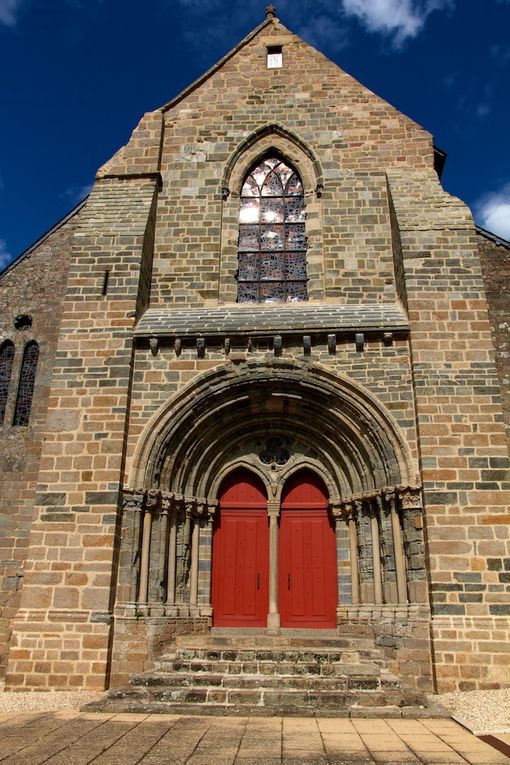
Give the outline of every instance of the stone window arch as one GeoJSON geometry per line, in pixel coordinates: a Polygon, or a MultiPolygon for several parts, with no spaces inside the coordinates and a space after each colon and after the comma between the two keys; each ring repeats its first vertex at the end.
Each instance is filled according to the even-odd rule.
{"type": "Polygon", "coordinates": [[[262,303],[307,301],[307,245],[305,229],[305,202],[303,185],[299,174],[293,166],[276,153],[272,153],[254,164],[246,175],[240,194],[237,280],[238,284],[237,299],[240,303],[249,302],[262,303]]]}
{"type": "Polygon", "coordinates": [[[13,426],[27,426],[29,422],[34,390],[36,372],[39,356],[39,347],[36,341],[31,341],[25,346],[21,368],[13,422],[13,426]]]}
{"type": "Polygon", "coordinates": [[[270,125],[258,130],[243,140],[226,163],[224,175],[221,183],[223,203],[221,220],[220,281],[218,298],[220,303],[234,303],[239,301],[238,291],[239,273],[240,207],[244,185],[251,172],[262,162],[271,158],[277,159],[296,172],[302,184],[306,214],[304,222],[306,247],[306,299],[313,301],[324,299],[324,271],[322,231],[322,205],[323,177],[320,165],[311,152],[298,137],[276,125],[270,125]]]}
{"type": "Polygon", "coordinates": [[[0,345],[0,426],[2,426],[4,421],[7,404],[10,381],[12,373],[13,362],[15,353],[15,349],[14,344],[8,340],[0,345]]]}

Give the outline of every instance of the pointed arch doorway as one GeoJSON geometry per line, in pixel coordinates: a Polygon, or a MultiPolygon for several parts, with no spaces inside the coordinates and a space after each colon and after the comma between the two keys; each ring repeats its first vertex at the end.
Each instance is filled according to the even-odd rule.
{"type": "Polygon", "coordinates": [[[267,517],[267,498],[263,484],[257,476],[245,469],[239,469],[230,474],[221,485],[219,495],[219,511],[214,530],[212,576],[212,602],[215,626],[226,627],[266,627],[269,598],[269,535],[267,517]]]}
{"type": "Polygon", "coordinates": [[[278,624],[283,627],[322,629],[336,627],[337,586],[336,535],[328,511],[328,493],[322,480],[311,470],[302,469],[286,481],[281,497],[279,526],[269,523],[267,494],[262,480],[245,468],[235,470],[222,482],[219,492],[219,510],[214,528],[212,558],[212,601],[214,625],[221,627],[256,627],[275,626],[272,618],[276,612],[278,624]],[[277,552],[270,563],[270,540],[272,526],[277,552]],[[270,608],[270,593],[271,587],[275,597],[270,608]]]}
{"type": "Polygon", "coordinates": [[[336,628],[337,588],[337,566],[335,530],[328,513],[328,497],[326,488],[320,478],[312,471],[302,470],[290,478],[284,486],[281,505],[279,537],[279,606],[281,627],[293,628],[336,628]]]}

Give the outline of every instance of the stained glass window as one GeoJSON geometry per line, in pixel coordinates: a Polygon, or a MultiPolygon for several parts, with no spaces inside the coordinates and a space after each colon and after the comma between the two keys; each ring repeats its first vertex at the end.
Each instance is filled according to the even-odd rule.
{"type": "Polygon", "coordinates": [[[27,426],[29,421],[34,389],[35,378],[39,354],[39,348],[36,342],[30,342],[25,347],[20,376],[13,423],[14,426],[27,426]]]}
{"type": "Polygon", "coordinates": [[[7,403],[8,393],[12,370],[15,349],[13,343],[9,341],[5,341],[0,347],[0,426],[3,425],[7,403]]]}
{"type": "Polygon", "coordinates": [[[279,158],[271,157],[264,160],[251,170],[242,187],[239,220],[238,265],[238,302],[290,302],[307,300],[307,289],[305,215],[304,194],[301,181],[297,173],[279,158]]]}

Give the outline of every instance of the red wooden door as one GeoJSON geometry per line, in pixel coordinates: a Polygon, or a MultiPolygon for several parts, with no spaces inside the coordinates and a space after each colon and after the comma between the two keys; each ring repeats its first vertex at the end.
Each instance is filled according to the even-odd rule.
{"type": "Polygon", "coordinates": [[[212,591],[213,621],[215,626],[232,627],[266,627],[268,609],[269,565],[269,542],[267,508],[267,501],[263,484],[247,470],[238,470],[223,482],[219,497],[219,512],[213,535],[212,591]]]}
{"type": "Polygon", "coordinates": [[[336,542],[334,529],[328,515],[326,490],[321,480],[309,471],[302,471],[290,479],[282,497],[279,540],[279,607],[282,627],[331,628],[336,627],[337,587],[336,542]]]}

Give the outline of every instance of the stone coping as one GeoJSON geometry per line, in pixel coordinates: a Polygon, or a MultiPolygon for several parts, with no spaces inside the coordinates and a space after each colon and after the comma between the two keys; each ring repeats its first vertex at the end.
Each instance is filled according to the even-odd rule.
{"type": "Polygon", "coordinates": [[[268,335],[276,333],[287,334],[308,333],[341,333],[371,331],[404,332],[409,329],[408,320],[402,308],[396,304],[357,304],[333,305],[301,303],[295,304],[261,305],[247,304],[208,308],[153,308],[146,311],[135,328],[135,336],[142,337],[180,336],[184,337],[199,336],[215,336],[257,334],[268,335]]]}

